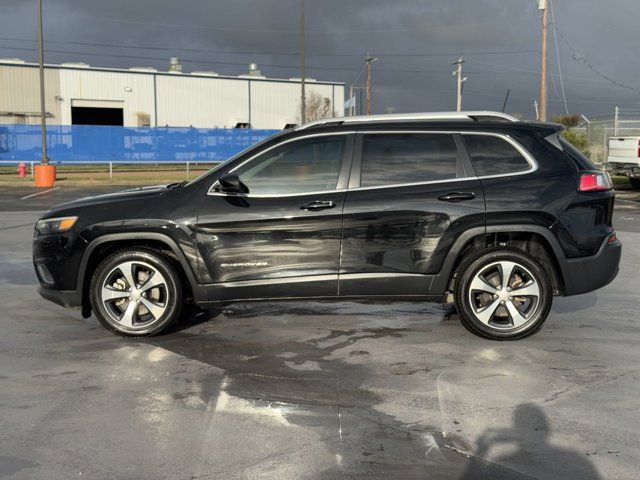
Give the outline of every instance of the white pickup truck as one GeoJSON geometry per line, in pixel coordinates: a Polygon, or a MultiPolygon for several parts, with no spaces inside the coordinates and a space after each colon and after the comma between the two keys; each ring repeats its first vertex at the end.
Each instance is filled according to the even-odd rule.
{"type": "Polygon", "coordinates": [[[608,158],[604,168],[612,175],[621,175],[628,176],[632,187],[635,189],[640,189],[640,136],[635,136],[631,137],[611,137],[609,141],[608,158]]]}

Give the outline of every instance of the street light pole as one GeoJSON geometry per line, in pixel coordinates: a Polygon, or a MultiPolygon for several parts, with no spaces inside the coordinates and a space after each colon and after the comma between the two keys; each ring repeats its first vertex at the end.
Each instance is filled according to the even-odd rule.
{"type": "Polygon", "coordinates": [[[305,49],[305,23],[306,25],[305,16],[305,0],[300,0],[300,45],[301,89],[301,124],[306,123],[306,105],[305,82],[305,71],[306,67],[305,62],[305,58],[306,54],[305,49]]]}
{"type": "Polygon", "coordinates": [[[45,93],[44,55],[43,40],[43,15],[42,0],[37,0],[38,16],[38,29],[39,39],[38,43],[39,57],[39,72],[40,94],[41,124],[41,146],[42,152],[41,165],[48,165],[46,133],[46,116],[45,93]]]}

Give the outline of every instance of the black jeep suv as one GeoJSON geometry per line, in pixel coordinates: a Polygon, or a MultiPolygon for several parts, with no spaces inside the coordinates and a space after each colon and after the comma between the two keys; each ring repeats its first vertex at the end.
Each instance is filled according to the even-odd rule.
{"type": "Polygon", "coordinates": [[[463,325],[475,334],[498,340],[518,339],[538,331],[548,315],[554,295],[577,295],[608,285],[617,274],[622,247],[611,224],[614,195],[609,178],[560,136],[561,125],[523,122],[504,114],[488,112],[455,113],[354,117],[318,121],[272,136],[189,183],[143,188],[74,201],[50,209],[36,225],[33,256],[42,296],[65,306],[81,306],[85,317],[93,312],[106,328],[123,335],[156,335],[179,319],[183,304],[190,300],[201,306],[228,302],[271,299],[393,299],[454,302],[463,325]]]}

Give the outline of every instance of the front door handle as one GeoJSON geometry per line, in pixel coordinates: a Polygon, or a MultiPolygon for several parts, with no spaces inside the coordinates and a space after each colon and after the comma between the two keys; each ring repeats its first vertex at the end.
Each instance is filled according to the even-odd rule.
{"type": "Polygon", "coordinates": [[[299,208],[310,211],[316,211],[333,208],[337,205],[332,201],[315,201],[304,205],[299,208]]]}
{"type": "Polygon", "coordinates": [[[438,197],[438,200],[443,201],[452,202],[454,203],[473,199],[476,197],[475,193],[469,192],[452,192],[438,197]]]}

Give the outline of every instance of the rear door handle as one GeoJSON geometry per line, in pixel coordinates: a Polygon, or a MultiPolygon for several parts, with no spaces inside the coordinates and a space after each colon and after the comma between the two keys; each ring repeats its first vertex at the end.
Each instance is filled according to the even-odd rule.
{"type": "Polygon", "coordinates": [[[475,193],[469,192],[452,192],[438,197],[438,200],[443,201],[452,202],[454,203],[473,199],[476,197],[475,193]]]}
{"type": "Polygon", "coordinates": [[[315,201],[304,205],[299,208],[310,211],[316,211],[333,208],[337,205],[332,201],[315,201]]]}

